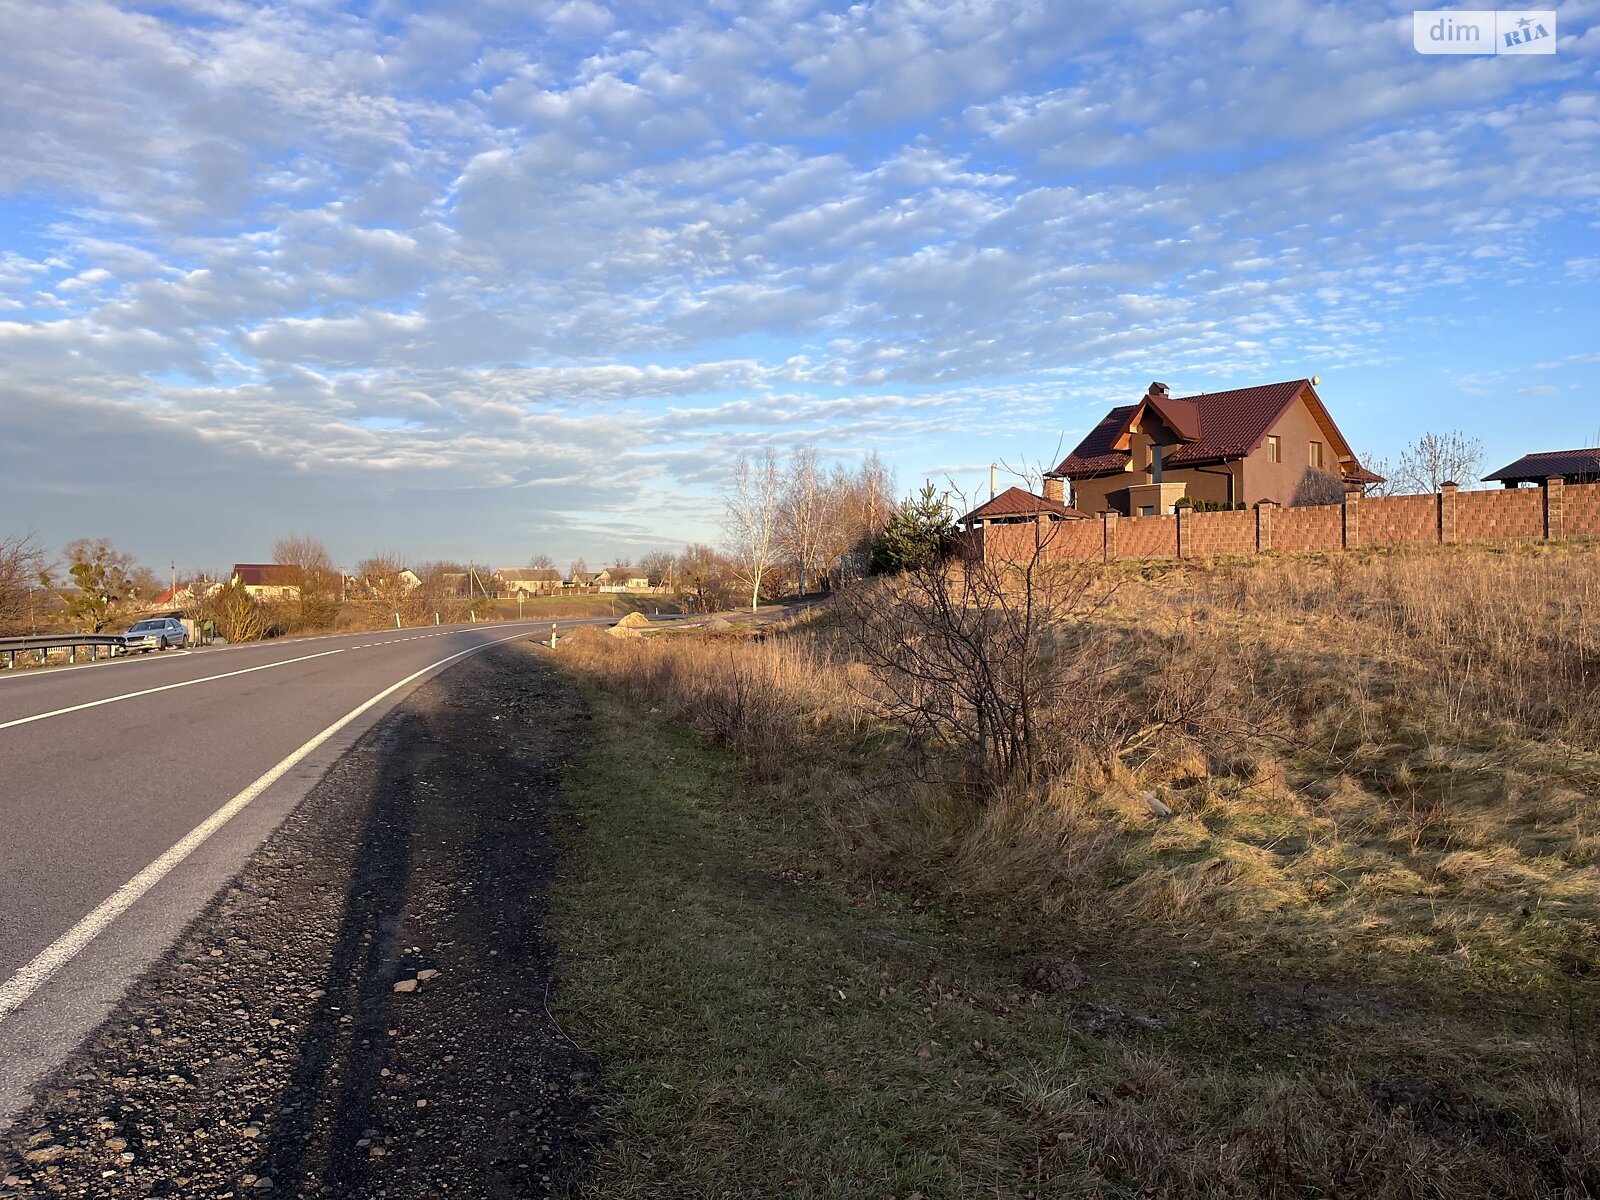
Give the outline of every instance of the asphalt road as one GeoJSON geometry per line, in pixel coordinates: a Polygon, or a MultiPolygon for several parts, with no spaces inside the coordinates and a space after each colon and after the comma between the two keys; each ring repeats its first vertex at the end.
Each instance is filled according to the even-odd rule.
{"type": "Polygon", "coordinates": [[[168,949],[133,982],[108,1016],[44,1079],[0,1139],[0,1200],[52,1197],[86,1200],[238,1200],[242,1196],[505,1200],[569,1193],[597,1133],[591,1114],[593,1065],[549,1014],[547,998],[560,992],[544,915],[566,813],[560,794],[588,718],[574,683],[526,641],[511,641],[472,655],[412,691],[334,763],[168,949]]]}
{"type": "MultiPolygon", "coordinates": [[[[0,676],[0,1127],[25,1103],[30,1088],[110,1012],[131,980],[171,946],[185,926],[356,739],[432,673],[504,638],[548,636],[550,621],[388,631],[206,649],[0,676]],[[328,729],[379,695],[383,698],[328,736],[328,729]],[[215,829],[199,844],[194,832],[210,820],[215,829]],[[231,801],[235,810],[222,824],[215,817],[231,801]],[[159,880],[141,891],[156,866],[159,880]],[[299,752],[291,768],[272,774],[299,752]]],[[[611,622],[596,619],[559,622],[562,626],[611,622]]]]}

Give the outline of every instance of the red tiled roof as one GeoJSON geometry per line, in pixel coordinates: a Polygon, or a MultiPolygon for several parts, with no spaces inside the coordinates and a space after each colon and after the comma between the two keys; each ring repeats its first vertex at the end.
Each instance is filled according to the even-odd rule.
{"type": "Polygon", "coordinates": [[[1141,404],[1153,410],[1168,427],[1182,442],[1193,442],[1200,438],[1199,413],[1196,405],[1161,394],[1148,394],[1141,404]]]}
{"type": "Polygon", "coordinates": [[[281,564],[235,564],[231,573],[245,586],[262,586],[277,587],[298,586],[299,580],[298,568],[281,564]]]}
{"type": "Polygon", "coordinates": [[[1036,495],[1014,485],[962,517],[958,523],[965,524],[974,521],[1010,517],[1036,516],[1042,513],[1049,513],[1067,519],[1087,519],[1087,515],[1060,502],[1036,495]]]}
{"type": "Polygon", "coordinates": [[[1483,477],[1486,481],[1507,481],[1542,480],[1552,476],[1585,475],[1600,475],[1600,447],[1528,454],[1495,472],[1483,477]]]}
{"type": "MultiPolygon", "coordinates": [[[[1160,403],[1154,406],[1181,437],[1186,431],[1175,426],[1181,415],[1193,415],[1191,427],[1197,431],[1196,439],[1168,448],[1164,460],[1167,465],[1178,466],[1246,456],[1259,445],[1271,427],[1297,397],[1310,387],[1309,380],[1302,379],[1183,398],[1155,397],[1160,403]]],[[[1051,473],[1079,479],[1124,469],[1129,460],[1130,452],[1114,448],[1139,404],[1115,407],[1051,473]]]]}

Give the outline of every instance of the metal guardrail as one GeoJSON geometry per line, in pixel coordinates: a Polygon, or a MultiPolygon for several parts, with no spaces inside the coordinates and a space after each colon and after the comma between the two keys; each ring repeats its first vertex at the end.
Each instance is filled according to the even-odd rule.
{"type": "Polygon", "coordinates": [[[89,649],[91,661],[98,659],[102,649],[106,649],[108,658],[126,650],[126,642],[121,634],[56,634],[0,638],[0,656],[4,657],[6,668],[16,668],[18,654],[38,653],[40,664],[47,664],[51,650],[66,649],[69,662],[76,663],[80,649],[89,649]]]}

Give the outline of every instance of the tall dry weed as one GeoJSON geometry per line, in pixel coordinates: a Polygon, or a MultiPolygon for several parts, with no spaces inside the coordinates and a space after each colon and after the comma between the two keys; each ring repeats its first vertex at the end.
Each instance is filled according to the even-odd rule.
{"type": "MultiPolygon", "coordinates": [[[[930,659],[896,650],[891,639],[928,637],[920,625],[877,615],[917,599],[886,583],[765,639],[658,637],[573,651],[608,682],[741,755],[785,803],[811,806],[872,872],[923,873],[924,884],[1103,922],[1184,927],[1206,934],[1232,923],[1247,944],[1271,931],[1395,958],[1447,948],[1458,965],[1494,972],[1578,972],[1600,945],[1600,884],[1590,877],[1600,841],[1600,709],[1592,694],[1600,648],[1600,552],[1524,553],[1470,550],[1188,566],[1105,580],[1093,603],[1072,603],[1030,628],[1034,683],[1007,694],[1027,701],[1034,770],[991,776],[980,790],[961,769],[963,724],[977,725],[958,688],[913,677],[930,659]],[[1472,919],[1440,923],[1440,905],[1462,904],[1472,919]],[[862,659],[863,624],[885,652],[862,659]],[[929,710],[943,728],[929,737],[929,710]]],[[[990,632],[971,621],[956,632],[981,642],[990,632]]],[[[1003,623],[1009,602],[991,605],[986,620],[1003,623]]],[[[986,653],[1016,634],[1000,629],[986,653]]],[[[1000,662],[994,687],[1011,684],[1000,662]]]]}

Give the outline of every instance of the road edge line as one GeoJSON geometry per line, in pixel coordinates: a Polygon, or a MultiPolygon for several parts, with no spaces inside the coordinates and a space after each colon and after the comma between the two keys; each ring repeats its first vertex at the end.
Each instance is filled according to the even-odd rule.
{"type": "Polygon", "coordinates": [[[433,671],[503,643],[533,636],[526,631],[454,653],[421,669],[385,688],[322,730],[243,789],[12,975],[0,988],[0,1024],[5,1021],[43,985],[152,888],[230,820],[335,734],[397,691],[433,671]]]}

